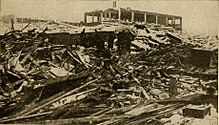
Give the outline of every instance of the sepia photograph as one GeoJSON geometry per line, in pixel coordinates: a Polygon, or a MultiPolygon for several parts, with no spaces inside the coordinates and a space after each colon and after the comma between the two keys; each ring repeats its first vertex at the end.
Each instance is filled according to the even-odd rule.
{"type": "Polygon", "coordinates": [[[0,124],[18,124],[85,125],[218,125],[218,81],[219,5],[219,0],[0,0],[0,124]]]}

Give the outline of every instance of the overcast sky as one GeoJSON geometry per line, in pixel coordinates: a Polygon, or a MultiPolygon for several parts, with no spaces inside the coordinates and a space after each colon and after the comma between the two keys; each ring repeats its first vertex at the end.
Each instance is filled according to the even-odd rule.
{"type": "MultiPolygon", "coordinates": [[[[194,0],[192,1],[188,0],[184,1],[162,0],[154,0],[156,1],[149,0],[141,1],[137,0],[131,1],[117,0],[117,6],[126,8],[127,7],[131,7],[132,9],[136,9],[149,11],[169,14],[178,15],[183,17],[183,29],[188,31],[200,33],[207,33],[211,35],[218,34],[219,23],[219,4],[217,0],[201,1],[194,0]]],[[[106,9],[112,7],[113,0],[94,1],[66,0],[2,0],[2,15],[10,14],[14,14],[20,17],[33,17],[37,18],[58,20],[76,22],[83,21],[84,17],[84,12],[93,10],[98,9],[106,9]]]]}

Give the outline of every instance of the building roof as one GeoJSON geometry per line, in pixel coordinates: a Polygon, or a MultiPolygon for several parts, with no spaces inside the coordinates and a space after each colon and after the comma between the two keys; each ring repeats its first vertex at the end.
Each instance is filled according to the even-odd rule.
{"type": "Polygon", "coordinates": [[[102,10],[93,10],[95,11],[86,12],[84,13],[90,16],[95,15],[93,16],[98,16],[99,15],[103,12],[105,11],[102,10]]]}
{"type": "Polygon", "coordinates": [[[146,11],[138,10],[130,9],[120,8],[125,11],[130,11],[136,13],[138,13],[145,14],[145,13],[149,15],[151,14],[152,15],[165,16],[172,17],[183,18],[180,16],[172,15],[159,13],[155,12],[146,11]]]}
{"type": "MultiPolygon", "coordinates": [[[[127,8],[121,8],[121,11],[130,12],[132,12],[142,14],[155,15],[168,17],[183,18],[180,16],[172,15],[159,13],[155,12],[145,11],[132,9],[130,8],[125,9],[127,8]]],[[[98,10],[87,12],[86,13],[86,14],[91,16],[92,15],[96,16],[101,14],[103,12],[111,12],[115,13],[119,11],[117,10],[120,8],[109,8],[103,11],[104,10],[98,10]]]]}

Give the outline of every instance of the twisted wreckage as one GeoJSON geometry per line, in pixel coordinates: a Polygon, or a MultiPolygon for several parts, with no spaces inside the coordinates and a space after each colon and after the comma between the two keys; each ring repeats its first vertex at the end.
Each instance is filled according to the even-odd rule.
{"type": "MultiPolygon", "coordinates": [[[[118,23],[106,23],[90,28],[88,27],[78,28],[81,33],[76,32],[73,34],[63,35],[47,33],[51,30],[47,28],[40,32],[36,32],[34,29],[27,32],[20,30],[13,30],[5,34],[1,37],[0,62],[1,75],[0,80],[0,123],[25,123],[48,124],[78,124],[119,125],[124,124],[128,125],[149,124],[187,124],[197,121],[193,118],[206,118],[208,114],[212,116],[214,110],[209,109],[217,109],[218,73],[217,38],[201,38],[197,36],[190,36],[184,37],[174,34],[171,28],[154,25],[133,25],[129,26],[118,23]],[[96,29],[94,33],[92,29],[96,29]]],[[[58,26],[62,24],[54,24],[58,26]]]]}

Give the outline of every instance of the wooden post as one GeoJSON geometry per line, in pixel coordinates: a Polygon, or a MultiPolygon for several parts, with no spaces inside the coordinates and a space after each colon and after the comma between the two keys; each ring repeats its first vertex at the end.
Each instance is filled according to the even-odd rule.
{"type": "Polygon", "coordinates": [[[169,24],[168,17],[166,17],[166,26],[169,24]]]}
{"type": "Polygon", "coordinates": [[[109,20],[111,20],[111,12],[109,12],[109,20]]]}
{"type": "Polygon", "coordinates": [[[92,24],[94,21],[94,14],[92,14],[92,24]]]}
{"type": "Polygon", "coordinates": [[[38,25],[40,31],[40,20],[38,18],[38,25]]]}
{"type": "Polygon", "coordinates": [[[173,22],[171,23],[175,24],[175,18],[173,18],[173,22]]]}
{"type": "Polygon", "coordinates": [[[156,15],[156,24],[158,24],[158,15],[156,15]]]}
{"type": "Polygon", "coordinates": [[[100,23],[102,20],[103,16],[103,12],[101,12],[100,17],[100,23]]]}
{"type": "Polygon", "coordinates": [[[21,25],[23,29],[23,17],[21,17],[21,25]]]}
{"type": "Polygon", "coordinates": [[[181,32],[181,36],[182,34],[182,18],[181,16],[180,20],[181,32]]]}
{"type": "Polygon", "coordinates": [[[106,18],[107,16],[106,12],[104,12],[104,21],[106,21],[106,18]]]}
{"type": "Polygon", "coordinates": [[[84,16],[84,22],[87,23],[87,13],[85,13],[84,16]]]}
{"type": "Polygon", "coordinates": [[[132,12],[131,22],[134,22],[134,12],[132,12]]]}
{"type": "Polygon", "coordinates": [[[97,18],[97,22],[101,21],[100,20],[100,16],[98,14],[97,18]]]}
{"type": "Polygon", "coordinates": [[[144,21],[146,25],[147,22],[147,14],[145,12],[144,17],[144,21]]]}
{"type": "Polygon", "coordinates": [[[121,22],[121,8],[119,8],[118,13],[118,21],[121,22]]]}

